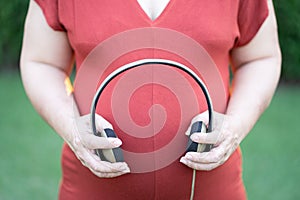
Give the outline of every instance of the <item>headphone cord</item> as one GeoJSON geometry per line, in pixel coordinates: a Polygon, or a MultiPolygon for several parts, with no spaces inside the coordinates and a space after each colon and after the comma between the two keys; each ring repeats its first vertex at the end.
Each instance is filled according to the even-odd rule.
{"type": "Polygon", "coordinates": [[[195,185],[196,173],[196,169],[193,169],[192,180],[191,189],[190,200],[193,200],[194,198],[195,185]]]}

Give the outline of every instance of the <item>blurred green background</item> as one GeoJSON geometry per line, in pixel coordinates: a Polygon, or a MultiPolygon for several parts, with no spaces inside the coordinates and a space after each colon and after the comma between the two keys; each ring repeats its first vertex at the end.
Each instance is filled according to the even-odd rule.
{"type": "MultiPolygon", "coordinates": [[[[36,113],[26,97],[19,76],[18,66],[23,30],[23,26],[28,4],[27,0],[12,0],[8,1],[0,0],[0,124],[0,200],[21,199],[56,199],[57,195],[60,176],[60,154],[62,141],[45,123],[36,113]]],[[[281,79],[281,83],[269,108],[263,115],[251,133],[242,144],[242,148],[244,156],[243,164],[244,174],[244,179],[247,189],[249,200],[283,200],[295,200],[300,199],[300,193],[298,183],[300,179],[300,148],[298,144],[300,140],[300,128],[298,127],[300,110],[300,84],[300,0],[290,0],[286,1],[274,0],[278,23],[280,40],[283,57],[283,67],[281,79]]]]}

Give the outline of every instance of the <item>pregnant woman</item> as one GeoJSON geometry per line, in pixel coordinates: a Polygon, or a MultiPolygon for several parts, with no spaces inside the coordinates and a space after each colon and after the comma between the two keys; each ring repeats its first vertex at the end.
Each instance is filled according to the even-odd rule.
{"type": "Polygon", "coordinates": [[[247,199],[243,183],[240,144],[250,131],[271,100],[279,79],[281,60],[275,16],[271,0],[128,0],[87,0],[83,1],[67,0],[31,0],[26,20],[21,60],[21,73],[26,92],[37,111],[65,142],[62,152],[62,177],[58,199],[99,199],[103,200],[126,199],[152,200],[159,199],[173,200],[198,199],[217,200],[221,199],[240,200],[247,199]],[[114,129],[119,138],[109,138],[99,137],[92,134],[89,114],[93,97],[102,81],[112,72],[122,66],[144,59],[164,59],[183,64],[199,76],[207,86],[214,107],[213,130],[209,133],[195,133],[191,138],[195,143],[213,144],[213,148],[208,152],[185,152],[187,138],[185,132],[189,133],[194,121],[207,121],[207,105],[202,92],[192,78],[183,71],[159,64],[144,66],[128,71],[115,78],[105,89],[99,100],[96,110],[96,122],[99,133],[107,128],[114,129]],[[111,149],[121,147],[124,154],[124,162],[109,162],[98,157],[94,149],[111,149]],[[74,66],[76,73],[73,89],[68,78],[74,66]],[[196,179],[193,185],[193,170],[196,170],[196,179]],[[230,66],[234,75],[230,79],[230,66]]]}

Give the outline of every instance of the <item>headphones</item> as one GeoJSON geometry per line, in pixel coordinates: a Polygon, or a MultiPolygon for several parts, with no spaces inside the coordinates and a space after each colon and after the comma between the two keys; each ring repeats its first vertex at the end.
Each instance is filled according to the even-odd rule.
{"type": "MultiPolygon", "coordinates": [[[[91,123],[93,134],[97,136],[104,137],[113,137],[117,138],[116,133],[112,129],[108,128],[104,129],[104,131],[98,132],[96,126],[95,117],[97,104],[100,97],[103,91],[110,81],[122,73],[130,69],[138,67],[144,65],[155,64],[159,64],[177,68],[185,72],[191,76],[197,83],[201,89],[205,97],[208,108],[208,122],[207,126],[201,121],[194,122],[191,127],[191,130],[188,136],[188,142],[186,150],[188,152],[192,151],[195,152],[207,152],[211,150],[214,144],[200,144],[193,142],[190,138],[193,133],[199,132],[208,133],[212,131],[213,119],[213,107],[211,99],[208,91],[205,85],[199,77],[190,69],[186,66],[180,63],[173,61],[162,59],[143,59],[137,61],[126,64],[109,74],[106,78],[101,84],[96,92],[91,105],[91,123]]],[[[124,158],[123,156],[122,149],[120,147],[112,149],[95,149],[96,153],[100,158],[102,160],[112,162],[124,162],[124,158]]]]}

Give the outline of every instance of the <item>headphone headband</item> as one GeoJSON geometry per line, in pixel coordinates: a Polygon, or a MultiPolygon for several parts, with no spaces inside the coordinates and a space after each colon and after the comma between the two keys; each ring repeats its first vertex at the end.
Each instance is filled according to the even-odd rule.
{"type": "Polygon", "coordinates": [[[98,101],[102,93],[105,88],[109,83],[109,82],[117,76],[126,71],[143,65],[156,64],[166,65],[168,66],[177,68],[185,72],[191,76],[197,83],[200,87],[202,91],[203,92],[207,103],[208,109],[209,118],[207,126],[207,131],[210,132],[212,131],[213,119],[213,107],[211,99],[208,90],[203,82],[196,73],[194,73],[191,69],[186,66],[182,64],[177,62],[164,59],[144,59],[126,64],[117,69],[107,76],[103,82],[102,82],[97,91],[94,97],[91,107],[91,122],[93,134],[97,135],[97,132],[95,120],[95,114],[98,101]]]}

